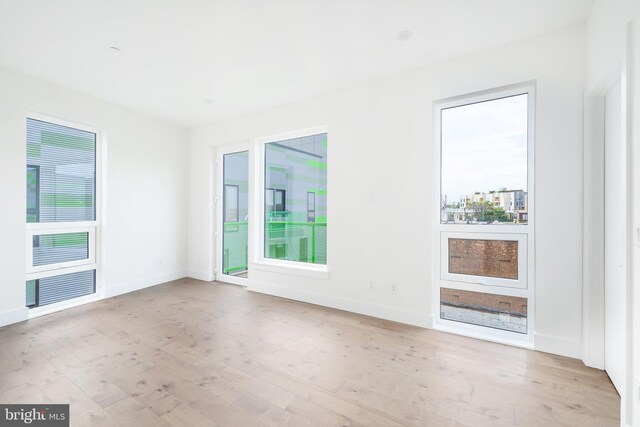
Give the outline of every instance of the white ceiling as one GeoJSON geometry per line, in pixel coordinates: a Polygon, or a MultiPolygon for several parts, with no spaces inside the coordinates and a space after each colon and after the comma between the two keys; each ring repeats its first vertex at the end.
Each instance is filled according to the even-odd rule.
{"type": "Polygon", "coordinates": [[[56,0],[0,0],[0,67],[25,73],[185,126],[223,119],[298,100],[370,79],[467,53],[507,43],[584,22],[594,0],[56,0]],[[398,32],[413,31],[413,37],[406,41],[397,41],[398,32]],[[116,46],[123,51],[116,54],[109,46],[116,46]]]}

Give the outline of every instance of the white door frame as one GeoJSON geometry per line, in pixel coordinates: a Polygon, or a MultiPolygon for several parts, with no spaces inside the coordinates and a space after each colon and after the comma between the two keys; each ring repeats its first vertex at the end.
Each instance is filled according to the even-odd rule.
{"type": "MultiPolygon", "coordinates": [[[[244,286],[248,286],[248,279],[240,277],[224,274],[223,259],[223,242],[224,230],[223,226],[224,214],[223,210],[224,208],[224,155],[246,151],[249,157],[248,160],[248,203],[251,204],[252,184],[251,179],[252,159],[253,155],[249,142],[218,146],[215,147],[215,192],[214,197],[215,219],[215,228],[214,238],[216,251],[214,251],[215,259],[214,264],[215,268],[214,272],[215,280],[227,283],[244,286]]],[[[251,234],[249,228],[248,233],[248,251],[252,251],[250,238],[251,234]]],[[[251,257],[251,252],[248,255],[248,268],[249,268],[251,257]]],[[[249,216],[249,227],[251,227],[251,216],[249,216]]],[[[251,213],[251,205],[247,208],[251,213]]]]}
{"type": "MultiPolygon", "coordinates": [[[[631,37],[631,26],[628,25],[625,41],[618,49],[618,53],[605,72],[593,87],[587,90],[585,102],[584,156],[583,219],[583,360],[585,365],[604,370],[605,356],[605,328],[604,231],[604,194],[605,190],[604,175],[605,129],[605,97],[612,86],[620,79],[623,102],[621,114],[623,122],[622,127],[622,138],[626,143],[627,183],[626,226],[627,236],[632,236],[633,230],[632,141],[630,129],[632,121],[631,114],[631,95],[629,89],[630,65],[628,61],[631,37]]],[[[625,385],[621,403],[621,425],[626,425],[628,421],[626,414],[631,414],[633,389],[632,366],[632,319],[633,311],[632,298],[627,298],[626,314],[625,385]]],[[[627,295],[632,296],[633,259],[632,252],[633,239],[627,237],[627,295]]]]}

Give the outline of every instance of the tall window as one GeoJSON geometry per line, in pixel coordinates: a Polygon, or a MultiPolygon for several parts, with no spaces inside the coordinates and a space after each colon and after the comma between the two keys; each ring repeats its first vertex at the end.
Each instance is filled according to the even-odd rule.
{"type": "Polygon", "coordinates": [[[327,196],[327,133],[322,133],[295,138],[270,142],[265,144],[264,183],[265,192],[264,205],[264,257],[268,258],[317,264],[326,264],[327,196]]]}
{"type": "Polygon", "coordinates": [[[61,302],[94,293],[96,284],[95,268],[96,194],[96,133],[49,122],[28,118],[26,149],[27,153],[26,176],[27,199],[26,218],[28,240],[31,244],[27,251],[26,305],[32,308],[61,302]]]}
{"type": "Polygon", "coordinates": [[[440,127],[438,146],[440,153],[439,254],[439,276],[436,299],[439,313],[436,326],[493,334],[499,336],[531,336],[532,327],[529,321],[532,313],[533,293],[533,226],[530,213],[532,202],[533,105],[533,88],[518,88],[443,102],[436,107],[437,121],[440,127]]]}

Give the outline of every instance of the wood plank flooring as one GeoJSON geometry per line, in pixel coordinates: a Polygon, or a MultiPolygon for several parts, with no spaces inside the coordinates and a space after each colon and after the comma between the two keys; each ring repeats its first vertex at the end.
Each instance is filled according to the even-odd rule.
{"type": "Polygon", "coordinates": [[[4,403],[70,403],[72,426],[527,426],[619,426],[619,398],[604,372],[584,367],[581,361],[462,337],[254,293],[237,286],[183,279],[0,329],[0,401],[4,403]]]}

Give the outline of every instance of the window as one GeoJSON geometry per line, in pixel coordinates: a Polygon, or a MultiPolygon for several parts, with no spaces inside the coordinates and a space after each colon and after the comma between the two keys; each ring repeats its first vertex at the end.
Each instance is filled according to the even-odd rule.
{"type": "Polygon", "coordinates": [[[266,200],[265,203],[265,211],[268,217],[274,215],[269,215],[273,212],[282,212],[286,211],[286,190],[282,189],[267,188],[265,191],[266,200]]]}
{"type": "Polygon", "coordinates": [[[278,212],[282,212],[286,211],[286,190],[282,189],[275,189],[274,192],[274,211],[278,212]]]}
{"type": "Polygon", "coordinates": [[[530,219],[533,203],[533,121],[534,87],[508,89],[441,102],[436,105],[436,140],[441,162],[438,169],[439,195],[438,247],[436,251],[438,275],[434,308],[439,314],[435,322],[436,328],[457,331],[482,337],[489,335],[494,339],[531,341],[533,328],[528,313],[533,313],[533,224],[530,219]]]}
{"type": "Polygon", "coordinates": [[[441,222],[463,224],[525,224],[527,219],[522,219],[528,195],[528,92],[511,96],[445,108],[441,110],[441,222]],[[513,209],[513,199],[521,203],[519,211],[513,209]],[[460,205],[467,200],[466,206],[460,205]]]}
{"type": "Polygon", "coordinates": [[[27,153],[26,175],[27,201],[26,212],[27,240],[31,245],[27,249],[26,307],[34,308],[60,302],[94,293],[96,286],[95,276],[96,264],[95,250],[96,222],[96,152],[97,136],[95,132],[46,121],[28,118],[26,123],[27,131],[26,149],[27,153]]]}
{"type": "Polygon", "coordinates": [[[308,192],[307,195],[307,222],[311,223],[316,221],[315,220],[315,193],[313,192],[308,192]]]}
{"type": "Polygon", "coordinates": [[[480,230],[476,232],[471,226],[460,226],[463,231],[456,231],[442,230],[440,234],[441,245],[440,250],[441,259],[440,272],[440,279],[444,281],[477,285],[511,288],[527,289],[528,256],[528,237],[526,233],[495,233],[487,232],[487,226],[478,226],[480,230]]]}
{"type": "Polygon", "coordinates": [[[448,238],[449,254],[449,264],[448,269],[449,273],[500,278],[518,280],[518,242],[515,240],[493,240],[448,238]]]}
{"type": "Polygon", "coordinates": [[[89,258],[89,232],[81,232],[79,233],[67,233],[44,235],[39,235],[39,245],[33,247],[33,267],[74,261],[85,260],[89,258]]]}
{"type": "Polygon", "coordinates": [[[441,318],[454,321],[524,334],[527,330],[527,302],[526,298],[446,288],[441,288],[440,307],[441,318]]]}
{"type": "Polygon", "coordinates": [[[264,248],[264,258],[316,264],[326,264],[327,199],[327,133],[318,133],[289,139],[270,141],[264,145],[264,248]]]}

